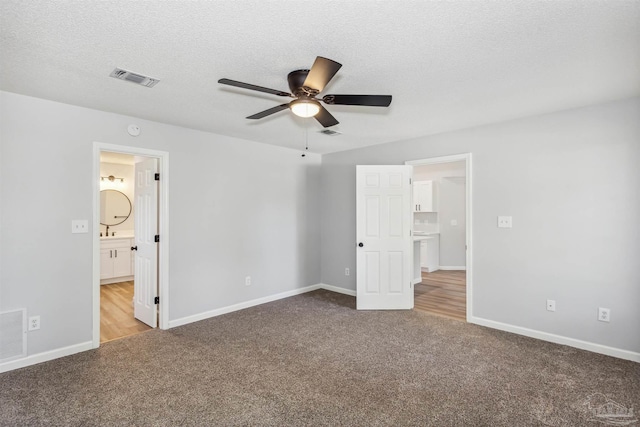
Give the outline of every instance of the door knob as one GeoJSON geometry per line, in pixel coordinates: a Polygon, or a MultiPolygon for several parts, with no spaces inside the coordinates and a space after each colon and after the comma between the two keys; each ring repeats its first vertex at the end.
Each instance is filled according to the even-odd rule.
{"type": "Polygon", "coordinates": [[[135,250],[136,252],[138,248],[137,247],[137,246],[132,246],[131,249],[133,252],[135,250]]]}
{"type": "Polygon", "coordinates": [[[362,242],[361,241],[358,245],[359,247],[363,247],[364,246],[362,242]]]}

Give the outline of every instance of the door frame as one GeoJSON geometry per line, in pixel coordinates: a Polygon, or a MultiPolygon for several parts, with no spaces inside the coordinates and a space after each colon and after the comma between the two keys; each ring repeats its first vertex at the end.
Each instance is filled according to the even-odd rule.
{"type": "Polygon", "coordinates": [[[465,223],[466,230],[465,237],[467,249],[466,252],[466,321],[469,322],[473,317],[473,285],[473,265],[472,224],[472,199],[472,153],[457,154],[416,160],[405,161],[405,165],[417,166],[421,166],[465,161],[465,223]]]}
{"type": "Polygon", "coordinates": [[[102,151],[139,156],[158,158],[158,168],[161,178],[158,193],[159,201],[158,206],[160,242],[158,244],[158,295],[160,299],[159,310],[159,329],[169,329],[169,195],[169,152],[98,142],[93,142],[93,226],[93,251],[92,306],[92,347],[97,349],[100,345],[100,238],[98,233],[100,216],[100,155],[102,151]]]}

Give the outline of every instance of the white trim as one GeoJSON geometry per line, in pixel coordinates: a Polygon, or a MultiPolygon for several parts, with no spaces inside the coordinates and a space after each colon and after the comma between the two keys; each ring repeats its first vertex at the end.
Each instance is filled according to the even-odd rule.
{"type": "Polygon", "coordinates": [[[471,157],[471,153],[462,153],[458,154],[436,157],[432,158],[428,158],[416,160],[405,161],[405,164],[408,165],[416,166],[434,164],[449,163],[467,160],[471,157]]]}
{"type": "Polygon", "coordinates": [[[513,333],[558,344],[565,345],[576,348],[640,363],[640,353],[616,348],[590,342],[563,336],[522,327],[476,317],[469,317],[467,321],[478,325],[513,333]]]}
{"type": "Polygon", "coordinates": [[[244,309],[293,296],[320,289],[321,285],[317,284],[301,288],[299,288],[277,294],[251,300],[205,312],[169,321],[169,328],[172,328],[199,321],[244,309]]]}
{"type": "Polygon", "coordinates": [[[134,276],[122,276],[124,277],[119,277],[107,279],[101,279],[100,282],[101,285],[105,285],[110,284],[124,282],[128,281],[132,281],[134,280],[134,276]]]}
{"type": "MultiPolygon", "coordinates": [[[[100,201],[99,190],[100,152],[105,151],[133,155],[157,158],[159,165],[159,172],[161,176],[161,184],[159,190],[159,228],[161,237],[158,248],[159,252],[159,291],[160,302],[159,306],[160,314],[159,329],[169,329],[169,323],[169,152],[103,143],[95,141],[93,145],[93,176],[94,180],[93,191],[93,230],[99,229],[99,211],[100,201]]],[[[93,348],[98,348],[100,344],[100,244],[99,234],[96,230],[93,234],[93,302],[92,306],[93,312],[92,338],[93,348]]]]}
{"type": "Polygon", "coordinates": [[[466,266],[440,266],[437,268],[441,270],[454,271],[462,271],[466,270],[466,266]]]}
{"type": "Polygon", "coordinates": [[[263,304],[305,293],[320,289],[324,289],[330,291],[356,297],[356,291],[322,283],[317,284],[280,293],[232,305],[186,317],[170,321],[168,326],[171,328],[218,316],[263,304]]]}
{"type": "Polygon", "coordinates": [[[59,358],[67,356],[92,349],[94,344],[90,341],[73,345],[45,352],[36,354],[20,359],[0,364],[0,373],[6,372],[17,369],[37,364],[59,358]]]}
{"type": "Polygon", "coordinates": [[[357,293],[356,290],[348,289],[331,285],[320,283],[319,286],[320,289],[324,289],[330,291],[356,297],[357,293]]]}
{"type": "MultiPolygon", "coordinates": [[[[418,160],[405,161],[405,164],[415,166],[456,162],[461,161],[465,161],[465,167],[466,217],[465,221],[466,225],[466,243],[467,247],[466,256],[466,269],[467,273],[466,278],[466,317],[468,322],[473,316],[473,293],[472,254],[473,250],[472,237],[472,203],[473,199],[472,176],[472,153],[462,153],[458,154],[418,160]]],[[[441,266],[440,269],[447,269],[441,266]]]]}

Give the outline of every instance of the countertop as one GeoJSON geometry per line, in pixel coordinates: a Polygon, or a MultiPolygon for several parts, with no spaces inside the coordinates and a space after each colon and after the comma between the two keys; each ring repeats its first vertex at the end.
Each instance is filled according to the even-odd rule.
{"type": "Polygon", "coordinates": [[[413,239],[414,242],[430,239],[439,236],[439,232],[414,232],[413,239]]]}
{"type": "Polygon", "coordinates": [[[114,236],[101,236],[100,238],[101,242],[103,240],[125,239],[129,239],[135,237],[132,235],[128,235],[122,234],[124,235],[117,235],[117,234],[114,236]]]}

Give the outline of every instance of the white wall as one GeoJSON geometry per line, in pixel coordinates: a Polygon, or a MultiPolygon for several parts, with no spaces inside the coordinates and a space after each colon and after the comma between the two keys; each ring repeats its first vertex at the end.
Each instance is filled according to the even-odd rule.
{"type": "Polygon", "coordinates": [[[322,282],[355,291],[356,275],[344,276],[344,267],[355,269],[355,164],[401,164],[406,161],[470,152],[473,157],[473,316],[546,333],[639,353],[640,297],[640,220],[640,97],[628,100],[388,144],[322,156],[322,282]],[[498,229],[495,222],[498,215],[513,215],[514,229],[498,229]],[[611,323],[596,321],[597,307],[611,308],[611,323]],[[545,311],[546,298],[557,300],[557,312],[545,311]]]}
{"type": "Polygon", "coordinates": [[[4,92],[0,92],[0,185],[2,245],[0,249],[0,311],[25,307],[30,315],[41,315],[41,329],[28,334],[28,355],[92,341],[92,234],[71,234],[71,219],[92,219],[92,153],[94,141],[170,152],[170,305],[169,320],[173,320],[318,283],[320,278],[319,225],[320,156],[310,154],[301,159],[300,152],[252,142],[4,92]],[[138,138],[128,136],[126,128],[131,122],[142,127],[138,138]],[[252,285],[246,288],[244,278],[252,275],[252,285]]]}

